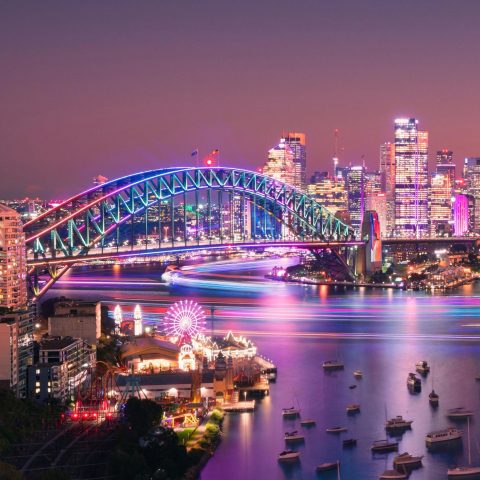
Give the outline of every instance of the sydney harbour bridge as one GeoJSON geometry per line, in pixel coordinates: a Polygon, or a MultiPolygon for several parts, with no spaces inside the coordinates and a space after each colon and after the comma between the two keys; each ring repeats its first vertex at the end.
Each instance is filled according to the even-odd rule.
{"type": "Polygon", "coordinates": [[[353,254],[365,244],[355,239],[352,227],[342,222],[311,197],[289,185],[259,173],[241,169],[220,167],[190,168],[165,169],[142,172],[116,179],[97,186],[72,197],[24,225],[26,240],[29,279],[34,296],[38,298],[74,264],[124,257],[170,254],[199,250],[277,246],[308,248],[319,258],[346,268],[354,268],[353,254]]]}

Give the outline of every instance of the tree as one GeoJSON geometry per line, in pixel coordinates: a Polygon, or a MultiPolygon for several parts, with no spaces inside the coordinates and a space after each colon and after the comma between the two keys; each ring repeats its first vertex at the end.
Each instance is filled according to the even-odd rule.
{"type": "Polygon", "coordinates": [[[127,421],[135,432],[139,435],[145,435],[154,426],[159,424],[161,420],[163,412],[162,407],[155,402],[147,399],[141,399],[133,397],[127,401],[124,412],[127,421]]]}
{"type": "Polygon", "coordinates": [[[18,470],[12,465],[0,461],[0,480],[20,480],[24,479],[20,471],[18,470]]]}

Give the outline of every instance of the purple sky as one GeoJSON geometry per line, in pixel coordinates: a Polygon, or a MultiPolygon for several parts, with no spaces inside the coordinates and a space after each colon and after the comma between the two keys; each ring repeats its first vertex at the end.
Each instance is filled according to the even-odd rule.
{"type": "Polygon", "coordinates": [[[340,128],[343,163],[358,162],[363,153],[369,167],[377,167],[379,143],[392,139],[395,116],[416,116],[422,128],[430,130],[430,155],[444,146],[453,149],[458,164],[465,155],[480,155],[479,117],[480,113],[480,0],[261,0],[53,1],[17,1],[0,4],[0,198],[30,195],[57,199],[89,187],[95,173],[112,178],[140,170],[190,164],[190,152],[198,146],[202,154],[219,147],[223,165],[257,168],[264,162],[267,150],[276,143],[282,130],[305,131],[307,136],[309,170],[330,168],[334,128],[340,128]]]}

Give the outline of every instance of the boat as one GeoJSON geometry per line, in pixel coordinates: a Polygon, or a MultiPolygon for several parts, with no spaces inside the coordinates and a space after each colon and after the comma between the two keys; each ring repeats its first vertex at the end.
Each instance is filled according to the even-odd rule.
{"type": "Polygon", "coordinates": [[[379,480],[386,480],[395,479],[399,480],[408,478],[408,474],[406,473],[399,472],[396,470],[386,470],[380,475],[379,480]]]}
{"type": "Polygon", "coordinates": [[[343,362],[336,360],[328,360],[323,362],[322,366],[324,370],[335,370],[344,369],[344,365],[343,362]]]}
{"type": "Polygon", "coordinates": [[[458,407],[458,408],[449,409],[447,415],[448,418],[455,419],[464,419],[473,416],[473,411],[467,410],[466,409],[462,407],[458,407]]]}
{"type": "Polygon", "coordinates": [[[326,429],[326,432],[329,433],[337,433],[346,432],[347,430],[347,428],[346,427],[334,426],[335,427],[330,427],[326,429]]]}
{"type": "Polygon", "coordinates": [[[416,389],[421,388],[421,380],[417,377],[415,373],[409,373],[408,377],[407,378],[407,385],[412,388],[416,389]]]}
{"type": "Polygon", "coordinates": [[[278,461],[282,462],[291,461],[295,461],[299,459],[300,453],[300,452],[292,450],[286,450],[281,452],[278,456],[278,461]]]}
{"type": "Polygon", "coordinates": [[[303,419],[305,420],[301,420],[300,425],[303,426],[312,426],[316,424],[316,421],[312,419],[303,419]]]}
{"type": "Polygon", "coordinates": [[[425,375],[430,372],[430,367],[427,362],[423,360],[416,363],[416,371],[423,375],[425,375]]]}
{"type": "Polygon", "coordinates": [[[335,461],[337,462],[329,462],[323,463],[317,466],[316,469],[319,472],[329,471],[334,470],[338,470],[339,468],[339,461],[335,461]]]}
{"type": "Polygon", "coordinates": [[[353,389],[357,388],[357,385],[353,384],[349,386],[349,389],[353,389]]]}
{"type": "Polygon", "coordinates": [[[456,428],[451,427],[444,430],[436,431],[428,433],[427,434],[425,439],[428,446],[429,445],[449,441],[456,440],[461,438],[463,433],[462,431],[456,428]]]}
{"type": "Polygon", "coordinates": [[[378,440],[373,443],[371,447],[371,451],[374,452],[387,452],[394,451],[398,450],[398,442],[390,442],[386,439],[384,440],[378,440]]]}
{"type": "Polygon", "coordinates": [[[416,466],[420,466],[422,462],[423,456],[412,456],[407,452],[394,456],[393,464],[394,468],[403,467],[411,468],[416,466]]]}
{"type": "Polygon", "coordinates": [[[289,442],[304,440],[304,435],[300,433],[297,431],[293,431],[291,432],[286,432],[284,436],[285,441],[289,442]]]}
{"type": "Polygon", "coordinates": [[[363,372],[360,370],[355,370],[353,373],[354,377],[357,378],[362,378],[363,376],[363,372]]]}
{"type": "Polygon", "coordinates": [[[480,466],[472,466],[471,463],[470,426],[469,428],[470,421],[467,416],[467,428],[468,450],[468,454],[469,466],[449,468],[447,471],[448,478],[480,478],[480,466]]]}
{"type": "Polygon", "coordinates": [[[412,423],[413,423],[413,420],[407,420],[405,419],[400,415],[388,420],[387,419],[385,426],[386,430],[397,430],[406,429],[410,428],[412,423]]]}
{"type": "Polygon", "coordinates": [[[344,439],[342,443],[343,447],[347,447],[356,446],[357,442],[357,439],[353,438],[349,438],[351,439],[344,439]]]}
{"type": "Polygon", "coordinates": [[[296,408],[292,406],[293,407],[287,408],[283,408],[282,411],[282,415],[285,417],[291,417],[298,416],[300,413],[300,409],[296,408]]]}
{"type": "Polygon", "coordinates": [[[347,413],[356,413],[360,412],[360,404],[351,404],[352,405],[348,405],[346,408],[347,413]]]}
{"type": "Polygon", "coordinates": [[[433,406],[438,406],[439,400],[439,396],[435,391],[433,388],[432,391],[429,395],[429,403],[433,406]]]}

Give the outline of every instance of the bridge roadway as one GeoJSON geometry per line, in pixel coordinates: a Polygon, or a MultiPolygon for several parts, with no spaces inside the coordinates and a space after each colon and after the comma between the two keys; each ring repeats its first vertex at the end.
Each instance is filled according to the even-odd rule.
{"type": "Polygon", "coordinates": [[[68,257],[59,256],[52,258],[39,258],[35,259],[31,253],[28,257],[27,262],[29,267],[63,265],[69,265],[80,262],[106,260],[112,258],[122,258],[147,256],[181,254],[186,252],[234,249],[249,249],[273,247],[308,249],[328,248],[336,250],[345,247],[357,247],[362,246],[366,243],[358,240],[344,241],[336,241],[328,242],[317,240],[308,241],[294,240],[260,240],[249,242],[214,243],[212,240],[199,241],[194,241],[178,242],[172,246],[172,242],[163,242],[155,247],[142,245],[96,248],[91,249],[85,254],[68,257]]]}

